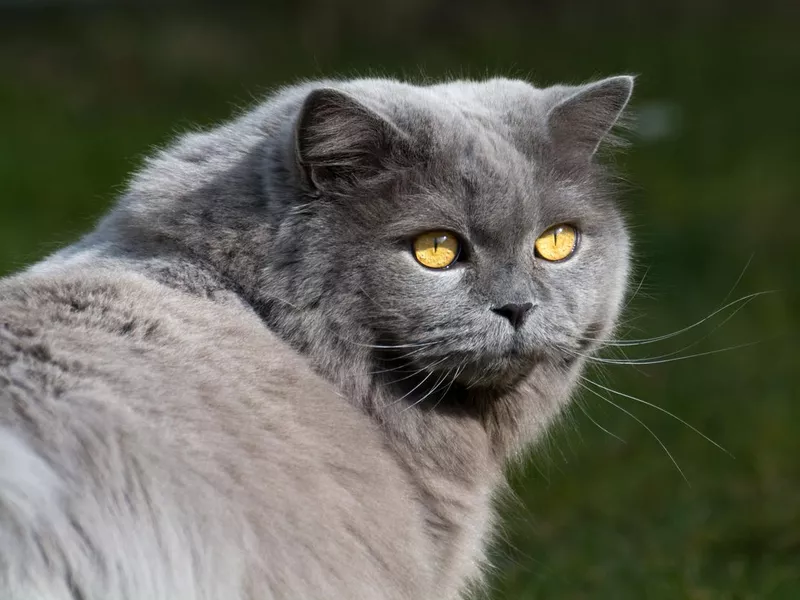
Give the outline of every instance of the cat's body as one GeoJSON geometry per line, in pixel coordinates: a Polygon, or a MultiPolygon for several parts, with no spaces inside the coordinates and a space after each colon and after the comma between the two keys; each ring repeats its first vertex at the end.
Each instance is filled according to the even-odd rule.
{"type": "Polygon", "coordinates": [[[238,303],[198,298],[169,289],[137,275],[78,271],[54,277],[27,278],[22,287],[14,279],[1,286],[0,362],[3,366],[0,445],[2,505],[0,552],[2,598],[188,599],[193,598],[421,598],[432,588],[433,546],[424,536],[422,515],[406,473],[385,449],[377,424],[340,397],[260,323],[255,313],[238,303]]]}
{"type": "Polygon", "coordinates": [[[542,433],[567,400],[582,358],[613,327],[628,276],[627,236],[591,156],[627,102],[632,80],[618,77],[589,87],[537,90],[521,82],[499,80],[417,87],[381,80],[312,83],[286,90],[258,109],[221,128],[190,136],[149,163],[111,214],[87,238],[18,276],[0,282],[0,597],[11,600],[398,599],[454,598],[478,575],[492,525],[491,496],[502,484],[503,463],[542,433]],[[408,245],[413,235],[436,228],[460,233],[466,257],[451,269],[435,272],[415,262],[408,245]],[[549,265],[534,255],[532,242],[547,226],[573,222],[583,231],[575,257],[549,265]],[[530,315],[512,325],[496,306],[529,300],[530,315]]]}

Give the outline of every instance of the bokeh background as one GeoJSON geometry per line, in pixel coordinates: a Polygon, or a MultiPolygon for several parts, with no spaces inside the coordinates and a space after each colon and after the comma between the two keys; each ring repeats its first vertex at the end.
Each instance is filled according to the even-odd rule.
{"type": "MultiPolygon", "coordinates": [[[[195,3],[0,0],[0,275],[13,272],[78,237],[105,211],[143,156],[190,126],[212,124],[255,102],[275,86],[302,78],[378,74],[416,79],[504,74],[525,77],[541,85],[623,72],[640,74],[632,110],[638,120],[631,150],[615,159],[631,183],[624,199],[637,243],[639,291],[629,305],[623,332],[629,340],[667,334],[703,319],[727,301],[773,289],[776,293],[755,298],[730,320],[724,320],[745,301],[683,334],[652,344],[621,348],[630,358],[704,356],[637,366],[609,364],[589,374],[597,382],[673,413],[727,449],[726,455],[680,421],[629,397],[603,392],[604,398],[585,392],[552,436],[510,473],[518,499],[504,504],[504,532],[494,552],[491,598],[680,599],[800,599],[800,385],[798,340],[800,313],[800,6],[797,2],[698,0],[635,2],[631,0],[522,2],[334,0],[195,3]],[[759,342],[730,352],[726,347],[759,342]]],[[[603,356],[623,358],[620,349],[603,356]]]]}

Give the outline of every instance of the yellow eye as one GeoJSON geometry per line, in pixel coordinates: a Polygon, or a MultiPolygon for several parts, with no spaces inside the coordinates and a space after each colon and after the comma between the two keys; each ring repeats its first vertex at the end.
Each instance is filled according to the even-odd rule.
{"type": "Polygon", "coordinates": [[[546,231],[535,241],[535,248],[538,256],[548,261],[558,261],[566,259],[573,254],[577,246],[578,234],[577,229],[570,225],[562,224],[551,227],[546,231]]]}
{"type": "Polygon", "coordinates": [[[443,269],[448,267],[456,261],[460,253],[460,243],[458,239],[454,234],[444,231],[432,231],[421,234],[414,239],[413,244],[413,249],[415,257],[419,263],[426,267],[434,269],[443,269]]]}

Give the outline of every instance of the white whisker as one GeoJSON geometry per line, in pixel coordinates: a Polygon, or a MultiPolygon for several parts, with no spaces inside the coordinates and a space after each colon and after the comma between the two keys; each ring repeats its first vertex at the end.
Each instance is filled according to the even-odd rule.
{"type": "Polygon", "coordinates": [[[774,293],[774,290],[768,290],[747,295],[730,302],[715,310],[705,317],[690,325],[670,333],[650,338],[630,340],[609,340],[602,343],[606,346],[634,346],[651,344],[675,337],[687,332],[701,325],[726,310],[738,304],[747,304],[757,297],[774,293]]]}
{"type": "Polygon", "coordinates": [[[409,396],[418,389],[433,375],[434,371],[430,371],[415,387],[410,390],[405,394],[384,407],[384,409],[392,406],[400,402],[409,396]]]}
{"type": "MultiPolygon", "coordinates": [[[[427,348],[418,348],[402,355],[383,360],[389,361],[393,361],[402,360],[423,351],[427,348]]],[[[407,364],[404,364],[397,367],[389,368],[370,372],[366,373],[369,375],[373,375],[401,370],[407,367],[407,364]]]]}
{"type": "Polygon", "coordinates": [[[644,400],[599,384],[585,377],[581,376],[582,380],[588,383],[604,390],[610,393],[633,400],[655,409],[671,417],[684,425],[699,435],[713,445],[733,458],[731,453],[712,439],[684,420],[662,407],[644,400]]]}
{"type": "Polygon", "coordinates": [[[393,385],[403,381],[407,380],[416,376],[426,370],[431,370],[435,367],[444,362],[449,358],[445,357],[425,367],[423,367],[406,376],[396,380],[387,383],[386,385],[393,385]]]}
{"type": "Polygon", "coordinates": [[[735,282],[722,301],[721,304],[724,304],[733,293],[743,278],[745,274],[751,263],[755,253],[751,253],[751,254],[746,263],[735,282]]]}
{"type": "Polygon", "coordinates": [[[630,359],[626,360],[618,359],[610,359],[592,356],[575,352],[565,348],[560,348],[560,350],[596,363],[602,364],[621,365],[653,365],[680,361],[727,352],[756,345],[764,341],[758,341],[740,344],[720,349],[704,352],[681,356],[673,356],[673,353],[651,358],[641,359],[630,359]]]}
{"type": "Polygon", "coordinates": [[[419,399],[400,411],[402,413],[420,404],[437,390],[439,386],[445,379],[447,375],[448,371],[444,371],[428,392],[419,399]]]}
{"type": "Polygon", "coordinates": [[[636,288],[622,309],[623,311],[627,309],[631,303],[636,297],[641,289],[644,282],[651,268],[648,266],[645,271],[636,288]]]}
{"type": "Polygon", "coordinates": [[[626,443],[626,441],[617,435],[607,429],[601,425],[592,417],[581,403],[576,399],[575,404],[581,411],[594,425],[607,434],[612,437],[623,443],[626,443]]]}
{"type": "Polygon", "coordinates": [[[579,386],[610,404],[626,414],[642,425],[657,442],[665,452],[680,474],[687,484],[691,485],[685,474],[673,456],[669,451],[666,446],[647,424],[631,412],[620,406],[605,396],[599,393],[593,389],[579,382],[578,383],[579,386]]]}
{"type": "Polygon", "coordinates": [[[441,402],[447,395],[453,384],[458,378],[463,369],[466,365],[467,359],[465,358],[455,370],[455,374],[451,377],[450,376],[451,371],[448,371],[448,377],[450,377],[450,382],[444,390],[437,401],[432,410],[435,410],[441,402]]]}

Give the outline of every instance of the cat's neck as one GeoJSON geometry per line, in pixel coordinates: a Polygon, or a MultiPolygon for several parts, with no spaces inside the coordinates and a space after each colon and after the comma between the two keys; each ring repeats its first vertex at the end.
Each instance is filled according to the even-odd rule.
{"type": "Polygon", "coordinates": [[[477,412],[459,409],[457,402],[465,400],[460,389],[451,389],[426,404],[434,396],[435,388],[422,385],[409,394],[408,388],[393,385],[376,363],[370,360],[371,352],[357,351],[352,353],[349,362],[351,369],[338,375],[329,374],[329,378],[338,379],[338,385],[345,395],[356,400],[380,425],[384,432],[387,445],[393,452],[416,490],[416,501],[425,521],[430,538],[437,548],[438,572],[444,574],[448,581],[443,582],[443,590],[456,589],[466,581],[480,578],[494,517],[491,497],[504,483],[502,473],[503,460],[497,453],[489,430],[477,412]]]}

